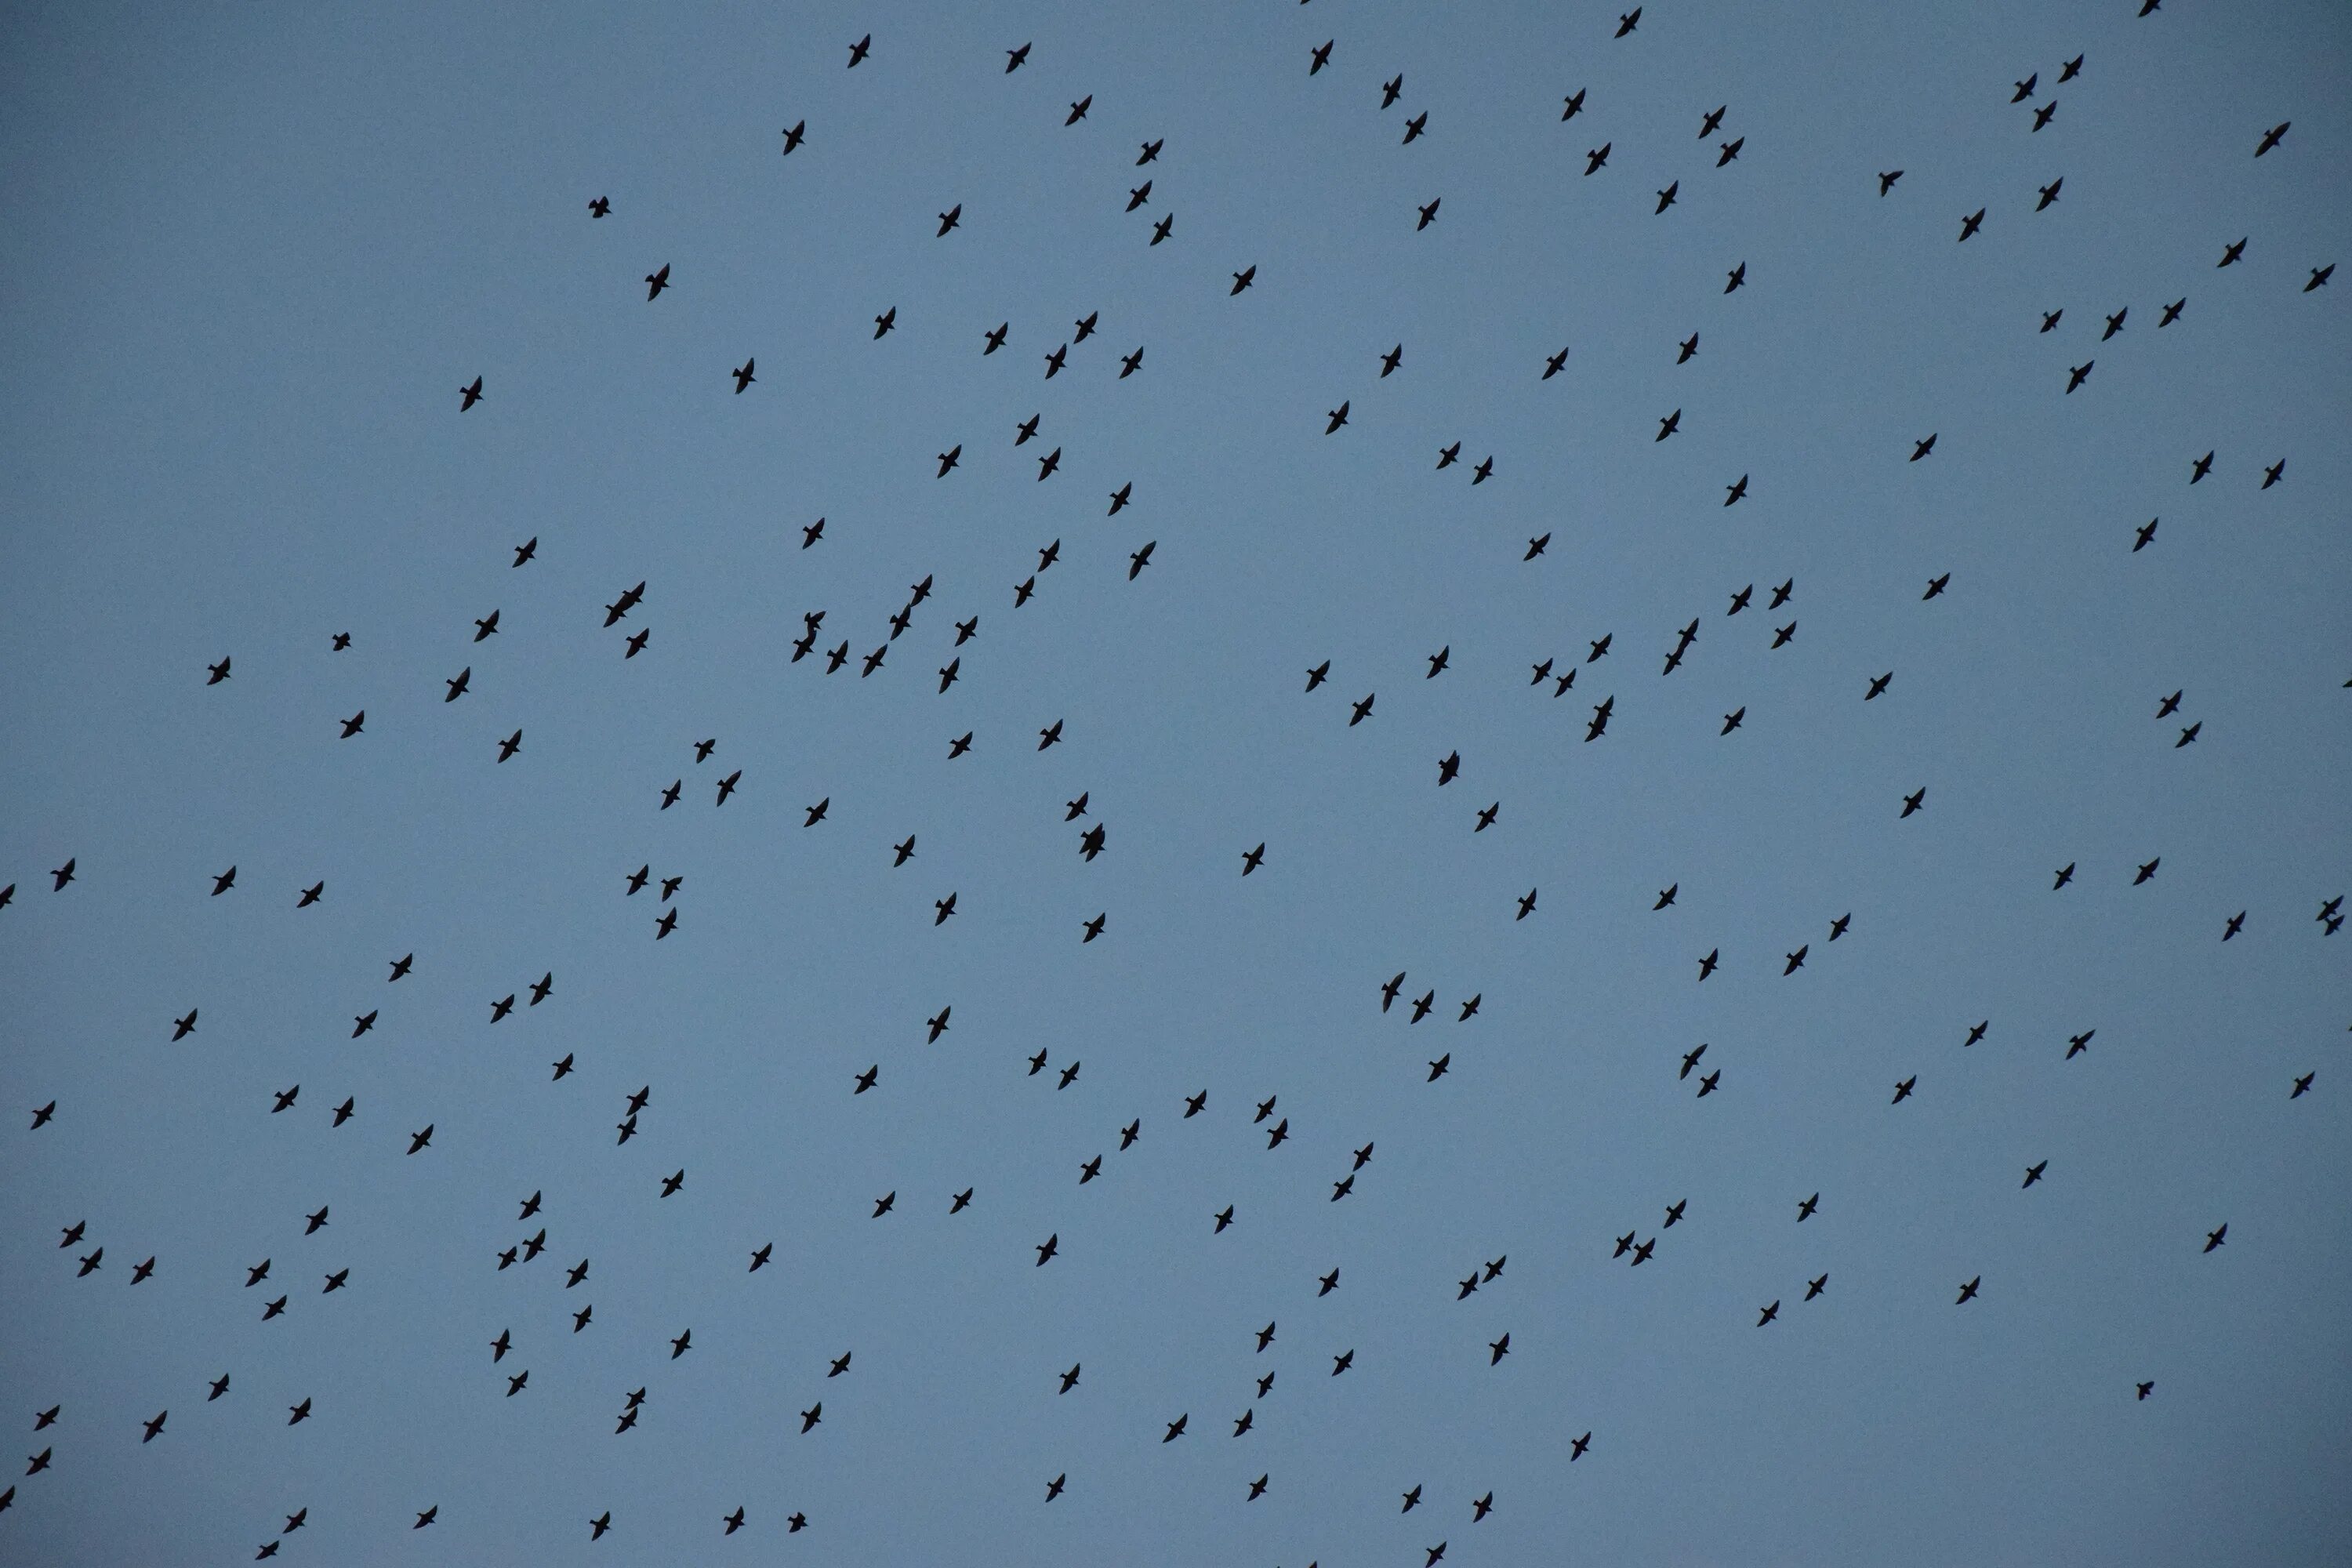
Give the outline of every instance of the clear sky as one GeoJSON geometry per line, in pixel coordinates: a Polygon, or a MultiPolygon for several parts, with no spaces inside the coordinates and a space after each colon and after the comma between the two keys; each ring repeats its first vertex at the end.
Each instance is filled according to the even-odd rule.
{"type": "Polygon", "coordinates": [[[2330,3],[1650,5],[1622,38],[1612,5],[7,5],[0,91],[0,1424],[14,1425],[0,1563],[336,1563],[1423,1564],[1528,1563],[2298,1563],[2352,1557],[2352,941],[2314,917],[2351,886],[2351,277],[2305,286],[2352,250],[2352,11],[2330,3]]]}

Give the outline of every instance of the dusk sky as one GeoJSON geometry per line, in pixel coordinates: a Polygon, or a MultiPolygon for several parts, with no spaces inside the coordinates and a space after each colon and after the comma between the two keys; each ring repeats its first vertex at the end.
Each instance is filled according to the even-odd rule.
{"type": "Polygon", "coordinates": [[[2157,1564],[2352,1560],[2352,8],[2321,0],[1755,5],[1517,4],[289,5],[7,5],[0,60],[0,1563],[671,1564],[2157,1564]]]}

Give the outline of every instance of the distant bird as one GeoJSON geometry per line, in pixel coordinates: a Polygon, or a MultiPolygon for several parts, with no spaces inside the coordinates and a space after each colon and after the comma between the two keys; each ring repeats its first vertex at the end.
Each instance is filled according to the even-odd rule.
{"type": "Polygon", "coordinates": [[[1981,1279],[1980,1274],[1961,1286],[1956,1304],[1964,1304],[1974,1298],[1977,1294],[1981,1279]]]}
{"type": "Polygon", "coordinates": [[[2217,1229],[2209,1233],[2202,1252],[2209,1254],[2224,1244],[2228,1225],[2225,1223],[2217,1229]]]}
{"type": "Polygon", "coordinates": [[[1905,818],[1923,808],[1926,791],[1925,786],[1911,795],[1904,797],[1904,808],[1900,816],[1905,818]]]}
{"type": "Polygon", "coordinates": [[[730,372],[735,381],[735,394],[739,395],[756,379],[753,374],[755,359],[748,356],[745,364],[730,372]]]}
{"type": "Polygon", "coordinates": [[[1642,14],[1642,8],[1637,6],[1631,13],[1621,15],[1614,37],[1622,38],[1634,31],[1642,14]]]}
{"type": "Polygon", "coordinates": [[[1564,97],[1564,110],[1561,118],[1562,121],[1568,121],[1582,110],[1587,90],[1580,89],[1576,93],[1564,97]]]}
{"type": "Polygon", "coordinates": [[[806,121],[803,119],[793,127],[783,129],[781,133],[786,138],[782,154],[787,156],[803,142],[806,121]]]}
{"type": "Polygon", "coordinates": [[[2065,391],[2069,395],[2085,382],[2096,361],[2088,361],[2079,366],[2070,367],[2068,383],[2065,391]]]}
{"type": "Polygon", "coordinates": [[[1904,171],[1899,169],[1892,172],[1881,172],[1877,176],[1879,183],[1879,195],[1882,198],[1888,195],[1896,182],[1902,177],[1904,171]]]}
{"type": "Polygon", "coordinates": [[[847,66],[852,68],[866,58],[870,49],[871,36],[869,32],[854,45],[850,46],[850,58],[847,66]]]}
{"type": "Polygon", "coordinates": [[[1607,142],[1598,150],[1587,150],[1588,164],[1584,174],[1588,176],[1605,166],[1614,142],[1607,142]]]}
{"type": "Polygon", "coordinates": [[[467,411],[483,398],[483,377],[478,374],[470,384],[461,388],[461,413],[467,411]]]}
{"type": "Polygon", "coordinates": [[[1415,231],[1427,228],[1433,221],[1442,203],[1442,197],[1418,208],[1419,216],[1415,231]]]}
{"type": "Polygon", "coordinates": [[[1668,187],[1657,192],[1657,205],[1654,213],[1661,215],[1669,207],[1675,204],[1678,188],[1678,180],[1671,183],[1668,187]]]}
{"type": "Polygon", "coordinates": [[[1898,1104],[1912,1094],[1917,1079],[1916,1074],[1896,1083],[1895,1095],[1891,1103],[1898,1104]]]}
{"type": "Polygon", "coordinates": [[[1350,404],[1344,399],[1339,408],[1328,411],[1328,420],[1326,432],[1327,436],[1335,433],[1346,425],[1350,404]]]}
{"type": "Polygon", "coordinates": [[[2046,1159],[2026,1169],[2022,1188],[2029,1188],[2042,1178],[2043,1173],[2049,1162],[2046,1159]]]}
{"type": "Polygon", "coordinates": [[[1507,1331],[1499,1340],[1489,1343],[1490,1356],[1490,1366],[1498,1364],[1501,1359],[1509,1352],[1510,1342],[1510,1334],[1507,1331]]]}
{"type": "Polygon", "coordinates": [[[647,300],[651,301],[668,286],[670,265],[666,263],[655,272],[647,275],[644,280],[648,286],[647,300]]]}
{"type": "Polygon", "coordinates": [[[2163,307],[2163,313],[2158,323],[2159,330],[2170,324],[2179,319],[2185,306],[2185,296],[2163,307]]]}
{"type": "Polygon", "coordinates": [[[2034,210],[2038,213],[2057,202],[2063,183],[2063,176],[2047,185],[2039,188],[2039,199],[2034,210]]]}
{"type": "Polygon", "coordinates": [[[1328,40],[1322,46],[1312,49],[1309,71],[1310,77],[1318,73],[1328,62],[1336,40],[1328,40]]]}
{"type": "Polygon", "coordinates": [[[1074,125],[1085,118],[1091,105],[1092,95],[1088,94],[1081,100],[1072,103],[1065,121],[1065,128],[1074,125]]]}
{"type": "Polygon", "coordinates": [[[1987,209],[1979,207],[1977,212],[1963,218],[1959,238],[1961,242],[1977,233],[1984,217],[1987,209]]]}
{"type": "Polygon", "coordinates": [[[1915,443],[1915,449],[1908,461],[1916,462],[1933,452],[1937,435],[1931,433],[1928,437],[1915,443]]]}
{"type": "Polygon", "coordinates": [[[2216,268],[2224,268],[2235,264],[2241,259],[2247,242],[2246,238],[2242,237],[2238,241],[2225,247],[2225,253],[2216,268]]]}
{"type": "Polygon", "coordinates": [[[2278,145],[2291,126],[2291,121],[2283,121],[2263,133],[2255,152],[2255,155],[2258,159],[2278,145]]]}
{"type": "Polygon", "coordinates": [[[953,229],[959,226],[962,205],[959,202],[948,211],[938,215],[939,224],[936,237],[944,237],[953,229]]]}

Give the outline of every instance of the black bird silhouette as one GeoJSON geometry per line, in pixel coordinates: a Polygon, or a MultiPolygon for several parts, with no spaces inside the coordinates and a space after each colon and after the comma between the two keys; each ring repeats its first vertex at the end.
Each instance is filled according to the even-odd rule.
{"type": "Polygon", "coordinates": [[[870,33],[850,47],[850,57],[847,67],[853,68],[866,58],[870,49],[871,37],[870,33]]]}
{"type": "Polygon", "coordinates": [[[1319,72],[1328,62],[1336,40],[1328,40],[1323,46],[1312,49],[1309,71],[1310,77],[1319,72]]]}
{"type": "Polygon", "coordinates": [[[1605,166],[1614,142],[1607,142],[1598,150],[1587,150],[1588,164],[1584,173],[1588,176],[1605,166]]]}
{"type": "Polygon", "coordinates": [[[1025,63],[1032,46],[1027,42],[1017,48],[1007,51],[1008,61],[1005,70],[1005,74],[1010,74],[1025,63]]]}
{"type": "Polygon", "coordinates": [[[1675,202],[1678,186],[1678,180],[1671,183],[1669,186],[1657,193],[1657,205],[1654,213],[1661,215],[1675,202]]]}
{"type": "Polygon", "coordinates": [[[1634,31],[1642,14],[1642,8],[1637,6],[1630,13],[1621,15],[1614,37],[1622,38],[1634,31]]]}
{"type": "Polygon", "coordinates": [[[961,207],[959,202],[948,211],[938,215],[939,224],[936,237],[943,237],[960,224],[961,207]]]}
{"type": "Polygon", "coordinates": [[[1582,110],[1587,89],[1580,89],[1577,92],[1564,97],[1564,109],[1561,120],[1565,121],[1572,118],[1582,110]]]}
{"type": "Polygon", "coordinates": [[[1091,105],[1091,93],[1071,104],[1065,123],[1066,128],[1076,123],[1085,117],[1091,105]]]}
{"type": "Polygon", "coordinates": [[[781,132],[785,138],[782,155],[788,155],[801,144],[804,139],[806,121],[803,119],[792,127],[786,128],[781,132]]]}
{"type": "Polygon", "coordinates": [[[2217,268],[2225,268],[2236,263],[2241,259],[2247,242],[2246,238],[2242,237],[2238,242],[2226,246],[2223,257],[2217,264],[2217,268]]]}
{"type": "Polygon", "coordinates": [[[2278,145],[2291,126],[2291,121],[2283,121],[2263,133],[2257,147],[2255,155],[2258,159],[2278,145]]]}
{"type": "Polygon", "coordinates": [[[1883,198],[1890,193],[1895,184],[1902,177],[1904,171],[1898,170],[1880,173],[1877,177],[1879,182],[1879,195],[1883,198]]]}
{"type": "Polygon", "coordinates": [[[1963,218],[1959,238],[1961,242],[1977,233],[1985,216],[1986,209],[1980,206],[1977,212],[1963,218]]]}

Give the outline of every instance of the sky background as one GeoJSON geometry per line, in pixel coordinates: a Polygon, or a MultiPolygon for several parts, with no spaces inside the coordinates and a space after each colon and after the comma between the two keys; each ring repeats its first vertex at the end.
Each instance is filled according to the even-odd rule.
{"type": "Polygon", "coordinates": [[[0,1420],[56,1458],[0,1517],[0,1563],[240,1563],[305,1507],[281,1563],[1416,1563],[1442,1540],[1450,1563],[2308,1563],[2352,1555],[2350,937],[2313,920],[2352,884],[2349,287],[2303,285],[2352,250],[2352,11],[2329,4],[1651,5],[1622,40],[1611,5],[7,5],[0,23],[0,1420]],[[856,671],[922,578],[932,591],[870,679],[856,671]],[[635,868],[684,879],[663,941],[635,868]],[[492,1025],[491,1004],[551,971],[550,999],[492,1025]],[[789,647],[814,610],[843,671],[789,647]],[[548,1253],[500,1272],[495,1256],[545,1224],[548,1253]]]}

